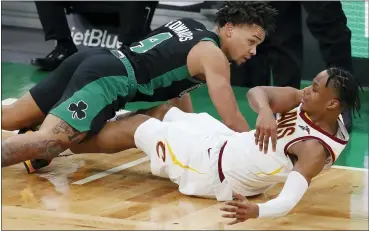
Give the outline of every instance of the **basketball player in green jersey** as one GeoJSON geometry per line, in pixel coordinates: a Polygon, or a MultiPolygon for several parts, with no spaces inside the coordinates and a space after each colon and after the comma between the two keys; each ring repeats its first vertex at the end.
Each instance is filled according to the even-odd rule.
{"type": "MultiPolygon", "coordinates": [[[[144,101],[148,102],[161,101],[179,98],[202,84],[207,84],[210,97],[225,125],[235,131],[248,131],[249,128],[238,107],[230,82],[230,61],[240,65],[256,54],[256,47],[264,40],[266,33],[273,28],[276,10],[263,2],[226,2],[219,10],[215,18],[215,28],[210,31],[202,24],[194,20],[185,18],[172,21],[156,29],[142,41],[117,50],[110,50],[101,48],[89,49],[77,53],[68,58],[53,72],[12,105],[2,107],[2,129],[15,130],[33,127],[41,125],[39,130],[7,138],[2,143],[2,167],[24,162],[29,173],[48,164],[50,160],[74,144],[79,143],[97,134],[109,119],[128,102],[144,101]],[[38,167],[37,160],[49,160],[38,167]]],[[[188,96],[182,103],[190,105],[188,96]]]]}

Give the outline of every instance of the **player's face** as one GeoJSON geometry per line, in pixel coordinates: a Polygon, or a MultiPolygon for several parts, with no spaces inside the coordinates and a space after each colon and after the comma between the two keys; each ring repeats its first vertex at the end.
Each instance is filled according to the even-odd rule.
{"type": "Polygon", "coordinates": [[[261,27],[254,24],[252,25],[238,25],[236,26],[229,23],[225,25],[225,26],[228,43],[228,50],[230,58],[233,61],[238,65],[243,63],[252,58],[252,56],[256,55],[256,48],[259,44],[263,42],[265,37],[265,32],[261,27]]]}
{"type": "Polygon", "coordinates": [[[321,114],[328,110],[334,109],[338,107],[339,103],[337,99],[334,91],[332,88],[326,87],[326,83],[328,78],[328,75],[326,71],[321,71],[313,80],[312,85],[304,89],[303,97],[301,102],[302,104],[302,110],[306,112],[311,115],[317,114],[321,114]]]}

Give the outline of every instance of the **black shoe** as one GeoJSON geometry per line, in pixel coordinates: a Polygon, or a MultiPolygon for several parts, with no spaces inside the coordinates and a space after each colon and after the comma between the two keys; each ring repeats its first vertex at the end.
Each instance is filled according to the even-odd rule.
{"type": "Polygon", "coordinates": [[[28,160],[23,162],[24,165],[29,175],[30,174],[31,174],[42,168],[46,167],[47,166],[52,162],[50,161],[49,161],[41,159],[36,159],[32,160],[28,160]]]}
{"type": "Polygon", "coordinates": [[[346,129],[350,134],[352,130],[352,115],[350,111],[349,110],[345,110],[342,114],[343,119],[346,129]]]}
{"type": "Polygon", "coordinates": [[[52,71],[56,69],[64,60],[78,51],[74,44],[65,46],[67,45],[60,44],[58,43],[54,50],[49,53],[45,58],[35,58],[31,60],[31,64],[36,66],[43,70],[52,71]]]}
{"type": "MultiPolygon", "coordinates": [[[[36,159],[32,160],[28,160],[23,162],[24,165],[29,175],[35,172],[40,169],[49,165],[51,161],[40,159],[36,159]]],[[[19,134],[23,134],[36,131],[35,129],[22,129],[17,133],[19,134]]]]}

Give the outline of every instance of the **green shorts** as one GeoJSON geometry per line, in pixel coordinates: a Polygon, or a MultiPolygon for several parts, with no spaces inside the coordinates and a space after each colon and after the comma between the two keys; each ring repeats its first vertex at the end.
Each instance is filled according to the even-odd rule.
{"type": "MultiPolygon", "coordinates": [[[[49,113],[54,115],[63,120],[80,132],[84,132],[89,131],[90,134],[95,134],[99,132],[107,121],[115,116],[115,112],[122,108],[134,97],[137,90],[137,84],[133,68],[131,64],[121,51],[116,50],[112,51],[105,49],[96,49],[96,52],[86,57],[79,63],[63,93],[59,101],[53,107],[49,113]]],[[[54,94],[51,90],[49,94],[54,94]]]]}

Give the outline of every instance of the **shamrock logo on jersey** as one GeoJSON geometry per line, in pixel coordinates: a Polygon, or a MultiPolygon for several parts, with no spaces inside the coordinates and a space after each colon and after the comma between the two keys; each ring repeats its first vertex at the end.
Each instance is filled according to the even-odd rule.
{"type": "Polygon", "coordinates": [[[74,119],[78,118],[77,119],[81,120],[86,118],[86,113],[85,111],[88,107],[88,105],[82,100],[77,103],[71,103],[68,108],[68,110],[72,112],[72,118],[74,119]]]}

